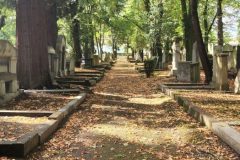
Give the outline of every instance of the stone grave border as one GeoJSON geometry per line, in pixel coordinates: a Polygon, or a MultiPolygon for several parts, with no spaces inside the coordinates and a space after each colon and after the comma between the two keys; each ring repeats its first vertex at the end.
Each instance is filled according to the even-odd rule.
{"type": "MultiPolygon", "coordinates": [[[[48,116],[48,122],[47,122],[43,124],[36,130],[28,133],[23,136],[16,141],[10,141],[0,142],[0,155],[7,156],[20,157],[24,157],[31,151],[39,145],[47,141],[50,136],[56,131],[68,116],[75,110],[76,110],[79,105],[83,103],[86,97],[86,93],[82,93],[77,96],[71,101],[67,104],[57,111],[54,112],[44,111],[0,111],[0,115],[11,116],[21,115],[22,116],[35,117],[48,116]]],[[[38,93],[39,92],[67,92],[67,90],[34,90],[26,90],[26,92],[38,93]]]]}
{"type": "MultiPolygon", "coordinates": [[[[169,96],[176,101],[179,105],[183,107],[185,112],[186,112],[195,119],[199,122],[204,125],[220,138],[233,149],[239,154],[240,154],[240,132],[239,132],[231,126],[231,122],[224,122],[215,118],[214,117],[214,116],[208,113],[204,110],[190,101],[183,97],[179,95],[177,91],[172,88],[175,88],[171,86],[171,83],[169,88],[168,84],[160,84],[160,90],[164,93],[169,96]]],[[[186,86],[181,88],[182,89],[192,89],[190,84],[188,84],[186,88],[186,86]]],[[[207,88],[201,88],[201,87],[198,89],[209,89],[207,88]]],[[[178,85],[180,84],[176,84],[176,86],[178,85]]],[[[193,89],[197,89],[196,87],[193,89]]]]}

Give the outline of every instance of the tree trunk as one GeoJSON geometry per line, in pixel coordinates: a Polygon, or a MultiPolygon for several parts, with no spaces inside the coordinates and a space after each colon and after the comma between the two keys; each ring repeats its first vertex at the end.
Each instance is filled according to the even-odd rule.
{"type": "Polygon", "coordinates": [[[193,29],[192,25],[191,10],[190,3],[189,6],[189,10],[188,12],[186,0],[181,0],[182,14],[182,19],[183,23],[182,21],[184,32],[184,43],[186,51],[186,59],[187,61],[191,61],[192,59],[192,55],[193,39],[193,29]]]}
{"type": "Polygon", "coordinates": [[[206,78],[205,81],[206,83],[210,83],[212,79],[212,66],[210,64],[205,47],[202,36],[202,34],[199,21],[198,12],[198,1],[196,0],[191,0],[191,4],[192,12],[191,10],[192,17],[192,21],[194,32],[195,38],[197,42],[198,46],[199,54],[202,64],[205,74],[206,78]]]}
{"type": "Polygon", "coordinates": [[[51,46],[56,49],[56,45],[58,33],[57,22],[57,5],[55,0],[52,1],[46,0],[47,8],[46,6],[46,11],[48,16],[47,17],[47,23],[48,31],[47,33],[48,45],[51,46]]]}
{"type": "Polygon", "coordinates": [[[1,16],[0,14],[0,31],[3,26],[4,28],[5,22],[5,16],[1,16]]]}
{"type": "Polygon", "coordinates": [[[208,0],[206,0],[205,3],[204,12],[203,13],[204,21],[203,19],[204,23],[204,43],[205,45],[207,53],[208,51],[208,47],[209,35],[208,28],[209,30],[208,21],[208,0]]]}
{"type": "Polygon", "coordinates": [[[223,22],[222,18],[223,14],[222,9],[222,0],[217,0],[217,10],[218,24],[218,44],[219,46],[223,46],[224,42],[223,31],[223,22]]]}
{"type": "Polygon", "coordinates": [[[45,1],[33,0],[18,0],[17,3],[17,37],[18,59],[17,70],[20,87],[26,89],[30,89],[38,87],[47,86],[51,85],[51,80],[49,70],[49,65],[47,47],[47,27],[46,23],[47,19],[47,16],[45,11],[46,7],[45,1]]]}
{"type": "Polygon", "coordinates": [[[79,20],[75,18],[79,11],[78,4],[79,6],[79,0],[75,0],[77,1],[70,2],[71,14],[71,22],[72,20],[71,29],[71,35],[73,42],[73,52],[75,53],[76,63],[76,67],[80,67],[81,65],[82,54],[81,43],[80,26],[80,22],[79,20]]]}
{"type": "Polygon", "coordinates": [[[236,68],[238,72],[240,69],[240,46],[237,46],[237,61],[236,68]]]}
{"type": "Polygon", "coordinates": [[[142,63],[144,60],[144,52],[142,48],[140,51],[139,49],[139,53],[142,63]]]}
{"type": "Polygon", "coordinates": [[[75,19],[72,22],[72,27],[71,31],[72,29],[71,33],[73,41],[73,51],[74,51],[77,63],[76,62],[76,67],[80,67],[81,63],[82,55],[81,43],[80,38],[80,24],[79,20],[75,19]]]}

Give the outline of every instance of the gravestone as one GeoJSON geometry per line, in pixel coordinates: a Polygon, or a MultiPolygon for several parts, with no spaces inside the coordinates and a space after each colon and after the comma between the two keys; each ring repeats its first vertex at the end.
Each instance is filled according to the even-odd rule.
{"type": "Polygon", "coordinates": [[[19,87],[18,84],[16,71],[17,65],[17,55],[16,48],[12,46],[9,42],[4,40],[0,40],[0,104],[5,102],[13,98],[17,95],[18,95],[18,91],[19,87]]]}
{"type": "Polygon", "coordinates": [[[54,77],[56,77],[58,73],[58,55],[57,55],[55,50],[52,46],[48,46],[48,55],[49,59],[48,57],[49,61],[49,69],[52,80],[54,80],[54,77]]]}
{"type": "Polygon", "coordinates": [[[236,49],[234,52],[234,47],[232,45],[226,44],[225,46],[224,44],[223,51],[223,52],[228,54],[228,62],[227,66],[228,64],[228,69],[235,70],[236,70],[236,49]]]}
{"type": "Polygon", "coordinates": [[[162,65],[163,69],[167,69],[168,65],[168,55],[164,52],[163,51],[162,61],[162,65]]]}
{"type": "Polygon", "coordinates": [[[195,83],[199,82],[200,78],[200,76],[199,63],[194,63],[190,61],[186,61],[184,62],[179,62],[178,65],[177,80],[183,82],[188,82],[195,83]]]}
{"type": "Polygon", "coordinates": [[[228,65],[227,67],[228,59],[228,54],[224,53],[218,53],[220,54],[216,54],[215,57],[216,59],[214,75],[215,79],[213,80],[215,80],[214,85],[217,90],[229,90],[228,77],[228,65]]]}
{"type": "Polygon", "coordinates": [[[240,94],[240,70],[239,70],[234,83],[234,91],[236,94],[240,94]]]}
{"type": "Polygon", "coordinates": [[[213,51],[213,70],[212,85],[214,86],[216,82],[217,70],[217,64],[218,66],[217,59],[217,55],[220,53],[222,53],[222,47],[220,46],[214,46],[213,51]]]}
{"type": "Polygon", "coordinates": [[[66,72],[66,41],[65,36],[61,35],[59,35],[57,39],[56,49],[57,59],[57,63],[58,63],[57,67],[57,71],[59,76],[64,76],[66,72]]]}
{"type": "Polygon", "coordinates": [[[98,55],[93,55],[93,66],[99,65],[100,59],[98,55]]]}
{"type": "Polygon", "coordinates": [[[175,76],[177,75],[178,65],[178,64],[180,60],[180,54],[181,50],[180,43],[181,38],[180,37],[176,37],[175,39],[174,37],[174,41],[172,47],[172,67],[171,74],[175,76]]]}
{"type": "Polygon", "coordinates": [[[197,42],[194,42],[193,46],[192,55],[192,62],[195,63],[199,63],[199,53],[198,49],[197,42]]]}
{"type": "Polygon", "coordinates": [[[66,61],[66,67],[67,75],[73,75],[75,72],[75,61],[74,57],[70,56],[67,56],[66,61]]]}

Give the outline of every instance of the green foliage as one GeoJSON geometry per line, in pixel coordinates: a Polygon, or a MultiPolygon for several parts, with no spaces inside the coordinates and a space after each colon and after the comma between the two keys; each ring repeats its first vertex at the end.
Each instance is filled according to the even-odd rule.
{"type": "Polygon", "coordinates": [[[5,17],[5,24],[2,29],[1,27],[0,34],[0,39],[9,40],[14,46],[16,42],[16,12],[12,8],[14,4],[15,3],[10,3],[13,1],[0,1],[0,6],[2,6],[1,10],[0,11],[0,15],[1,15],[5,17]]]}
{"type": "MultiPolygon", "coordinates": [[[[46,0],[46,2],[51,3],[56,2],[58,13],[58,24],[59,34],[62,34],[66,36],[69,50],[72,50],[73,46],[73,42],[71,34],[72,22],[76,19],[80,22],[81,40],[81,46],[83,47],[85,41],[89,39],[89,37],[94,36],[95,43],[101,41],[102,43],[110,45],[114,41],[119,45],[125,44],[128,42],[131,48],[136,50],[149,49],[153,43],[156,43],[156,35],[160,33],[161,37],[159,40],[162,46],[165,46],[166,41],[171,40],[174,36],[183,36],[181,6],[180,1],[172,0],[113,0],[54,0],[52,1],[46,0]]],[[[0,39],[6,39],[15,44],[16,40],[16,19],[15,10],[16,0],[0,0],[0,15],[6,15],[6,25],[0,30],[0,39]]],[[[234,17],[239,20],[237,12],[229,13],[227,9],[236,10],[240,8],[240,0],[225,0],[223,5],[225,9],[224,16],[229,18],[234,17]]],[[[210,25],[216,13],[216,0],[208,0],[208,22],[210,25]]],[[[206,0],[199,1],[199,12],[201,24],[203,30],[203,13],[206,0]]],[[[212,30],[209,34],[209,42],[216,42],[216,21],[212,30]]],[[[225,29],[226,41],[230,41],[232,37],[225,29]]]]}

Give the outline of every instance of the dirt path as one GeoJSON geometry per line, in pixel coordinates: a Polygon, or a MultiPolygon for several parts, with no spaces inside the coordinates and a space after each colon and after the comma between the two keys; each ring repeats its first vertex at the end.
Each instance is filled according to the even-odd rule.
{"type": "Polygon", "coordinates": [[[134,69],[133,65],[127,63],[125,58],[121,57],[116,65],[94,89],[94,94],[89,95],[87,102],[82,106],[80,110],[72,115],[63,127],[57,131],[49,141],[31,154],[27,159],[57,159],[106,160],[110,159],[125,160],[148,160],[161,159],[165,160],[172,159],[238,159],[237,154],[204,127],[199,125],[195,120],[190,117],[173,101],[158,91],[156,86],[162,80],[158,78],[145,79],[144,75],[138,74],[134,69]]]}

